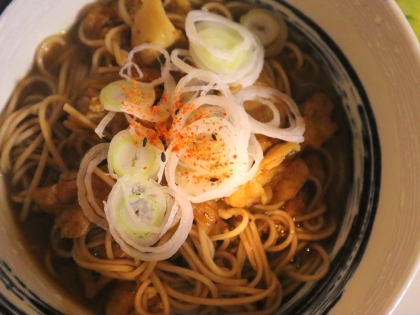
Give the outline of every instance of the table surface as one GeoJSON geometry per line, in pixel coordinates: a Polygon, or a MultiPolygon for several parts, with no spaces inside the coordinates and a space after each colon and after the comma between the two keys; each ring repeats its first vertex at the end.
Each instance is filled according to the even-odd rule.
{"type": "Polygon", "coordinates": [[[393,310],[392,315],[415,315],[420,314],[420,271],[418,270],[407,289],[406,289],[404,294],[397,305],[393,310]]]}

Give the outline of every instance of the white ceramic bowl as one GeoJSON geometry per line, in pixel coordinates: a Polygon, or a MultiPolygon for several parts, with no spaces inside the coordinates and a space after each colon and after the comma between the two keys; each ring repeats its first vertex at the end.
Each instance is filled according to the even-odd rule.
{"type": "MultiPolygon", "coordinates": [[[[348,211],[331,255],[333,261],[330,275],[315,285],[309,285],[304,298],[283,307],[283,314],[314,314],[318,313],[341,314],[391,314],[410,283],[418,267],[420,255],[420,213],[417,208],[420,203],[419,139],[420,135],[420,79],[420,53],[417,41],[404,17],[394,1],[358,0],[351,1],[331,0],[287,0],[279,2],[258,1],[283,12],[290,26],[307,38],[321,61],[331,72],[351,123],[353,138],[354,175],[350,198],[346,202],[348,211]]],[[[0,184],[0,197],[0,311],[16,314],[81,314],[87,312],[69,298],[63,289],[50,281],[30,259],[19,238],[7,204],[5,186],[0,184]]],[[[36,46],[47,35],[65,30],[72,22],[78,11],[88,0],[45,0],[41,1],[15,0],[0,17],[0,109],[4,106],[16,82],[25,75],[32,61],[36,46]]]]}

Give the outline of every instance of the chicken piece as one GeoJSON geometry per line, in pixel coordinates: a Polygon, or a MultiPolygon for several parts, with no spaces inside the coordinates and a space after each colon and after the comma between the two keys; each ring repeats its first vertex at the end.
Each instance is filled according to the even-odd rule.
{"type": "Polygon", "coordinates": [[[45,212],[53,214],[57,214],[61,209],[65,203],[70,203],[77,200],[77,196],[76,173],[72,172],[62,173],[58,182],[58,183],[51,186],[41,187],[36,188],[32,193],[32,197],[34,202],[45,212]]]}
{"type": "Polygon", "coordinates": [[[291,199],[286,202],[283,209],[285,211],[293,218],[301,215],[304,214],[306,208],[306,204],[305,203],[300,195],[297,195],[291,199]]]}
{"type": "Polygon", "coordinates": [[[304,135],[304,143],[309,146],[318,149],[328,138],[332,136],[337,129],[337,125],[331,120],[331,113],[334,106],[330,99],[325,94],[317,93],[304,102],[300,107],[300,111],[306,125],[306,129],[304,135]]]}
{"type": "Polygon", "coordinates": [[[309,176],[309,169],[307,165],[303,160],[299,158],[295,158],[286,166],[279,175],[279,180],[277,184],[273,187],[273,201],[274,203],[282,201],[286,201],[295,197],[298,193],[307,180],[309,176]]]}
{"type": "Polygon", "coordinates": [[[58,200],[57,191],[57,186],[56,184],[52,186],[43,187],[39,187],[33,190],[32,194],[32,198],[35,204],[39,206],[42,211],[53,214],[57,214],[59,212],[61,205],[60,201],[58,200]]]}
{"type": "MultiPolygon", "coordinates": [[[[55,215],[55,227],[60,229],[61,237],[70,238],[76,238],[85,234],[88,230],[90,222],[84,215],[83,211],[79,205],[77,193],[78,192],[76,180],[77,172],[67,172],[60,175],[59,183],[46,187],[41,187],[34,190],[33,195],[33,200],[43,211],[55,215]]],[[[107,197],[110,191],[110,187],[97,176],[93,174],[92,179],[92,186],[98,205],[103,206],[103,202],[107,197]]]]}
{"type": "Polygon", "coordinates": [[[325,166],[322,155],[319,152],[315,151],[311,151],[307,153],[302,157],[305,162],[308,166],[309,168],[310,174],[316,178],[322,183],[324,183],[327,177],[325,166]]]}
{"type": "Polygon", "coordinates": [[[91,99],[94,97],[98,97],[99,95],[99,90],[90,87],[85,90],[84,91],[80,98],[76,101],[75,106],[76,109],[80,112],[84,114],[88,112],[91,99]]]}
{"type": "Polygon", "coordinates": [[[87,38],[91,40],[99,40],[104,39],[109,30],[113,27],[118,19],[116,12],[109,7],[103,6],[98,6],[95,10],[91,11],[83,20],[83,25],[84,33],[87,38]]]}
{"type": "Polygon", "coordinates": [[[205,229],[207,235],[212,235],[219,234],[223,232],[227,226],[226,222],[219,217],[219,209],[225,209],[227,208],[226,204],[221,201],[210,200],[206,202],[192,204],[193,208],[195,222],[205,229]]]}
{"type": "MultiPolygon", "coordinates": [[[[92,223],[86,218],[82,209],[78,203],[78,191],[76,179],[78,173],[74,172],[66,172],[61,174],[58,183],[47,187],[40,187],[34,190],[32,196],[35,203],[45,212],[55,215],[55,219],[54,228],[60,229],[60,235],[64,238],[76,238],[81,236],[88,232],[89,226],[92,223]]],[[[104,183],[97,175],[92,175],[92,182],[93,192],[99,206],[103,208],[103,202],[107,197],[111,189],[108,184],[104,183]]]]}
{"type": "Polygon", "coordinates": [[[134,309],[134,300],[136,289],[136,283],[127,281],[119,281],[115,288],[112,292],[107,300],[105,314],[109,315],[124,314],[129,314],[133,313],[134,309]]]}
{"type": "Polygon", "coordinates": [[[77,172],[65,172],[67,173],[62,173],[58,182],[56,185],[57,189],[57,197],[60,202],[64,204],[68,204],[73,202],[77,200],[77,194],[78,190],[76,180],[77,176],[77,172]]]}
{"type": "Polygon", "coordinates": [[[229,196],[224,198],[224,201],[228,204],[233,207],[240,208],[248,208],[254,205],[259,203],[263,204],[267,204],[269,202],[268,197],[269,194],[259,182],[255,178],[238,187],[238,190],[229,196]]]}
{"type": "MultiPolygon", "coordinates": [[[[146,43],[152,43],[166,49],[172,46],[183,37],[182,32],[176,29],[167,16],[161,1],[153,0],[144,0],[142,5],[135,15],[132,28],[131,46],[134,47],[146,43]]],[[[139,53],[140,57],[139,63],[144,64],[148,64],[155,60],[158,57],[156,51],[152,50],[144,50],[139,53]]]]}
{"type": "Polygon", "coordinates": [[[282,162],[291,154],[300,151],[300,145],[296,143],[284,143],[278,144],[268,151],[261,162],[258,170],[254,178],[244,184],[239,186],[237,191],[229,196],[224,198],[224,201],[229,205],[233,207],[244,208],[248,208],[258,203],[265,204],[270,203],[271,189],[268,185],[275,175],[279,173],[283,169],[282,162]]]}
{"type": "Polygon", "coordinates": [[[55,220],[54,227],[60,229],[60,236],[64,238],[77,238],[82,236],[87,233],[88,230],[91,223],[85,216],[82,209],[79,205],[75,204],[60,211],[60,213],[56,216],[55,220]]]}

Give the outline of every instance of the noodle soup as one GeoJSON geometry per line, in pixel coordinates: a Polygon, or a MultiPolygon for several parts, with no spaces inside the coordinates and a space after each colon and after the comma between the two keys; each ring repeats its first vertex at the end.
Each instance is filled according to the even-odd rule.
{"type": "Polygon", "coordinates": [[[286,313],[296,306],[294,301],[310,293],[316,281],[328,278],[332,258],[338,253],[336,239],[347,233],[340,229],[350,193],[355,165],[351,131],[346,109],[328,70],[316,51],[293,25],[287,25],[280,14],[248,4],[234,2],[201,4],[172,0],[165,9],[161,3],[148,0],[142,5],[127,1],[90,4],[84,8],[66,35],[52,35],[39,45],[32,70],[17,86],[2,116],[1,153],[1,171],[7,176],[17,218],[30,248],[34,250],[50,276],[64,283],[83,304],[94,305],[96,311],[108,314],[156,313],[193,314],[272,314],[283,308],[286,313]],[[44,239],[34,239],[41,227],[44,239]],[[235,49],[248,42],[248,50],[235,49]],[[161,27],[152,26],[156,19],[161,27]]]}

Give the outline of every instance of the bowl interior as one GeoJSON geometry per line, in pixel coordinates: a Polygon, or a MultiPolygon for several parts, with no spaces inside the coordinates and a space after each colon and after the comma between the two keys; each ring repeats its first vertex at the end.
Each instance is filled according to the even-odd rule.
{"type": "Polygon", "coordinates": [[[282,314],[324,313],[331,309],[341,297],[347,282],[357,268],[369,240],[376,213],[381,180],[381,160],[380,143],[375,119],[368,95],[357,73],[341,48],[327,32],[318,25],[313,19],[289,3],[283,3],[279,5],[267,2],[285,15],[292,33],[308,45],[311,53],[323,68],[327,69],[331,76],[344,117],[339,122],[342,133],[349,132],[351,139],[350,146],[346,148],[345,139],[338,137],[335,141],[340,144],[334,154],[334,168],[337,173],[333,180],[335,188],[331,189],[331,200],[332,208],[338,211],[344,211],[340,229],[330,253],[332,259],[331,268],[327,276],[313,285],[309,285],[282,307],[282,314]]]}

